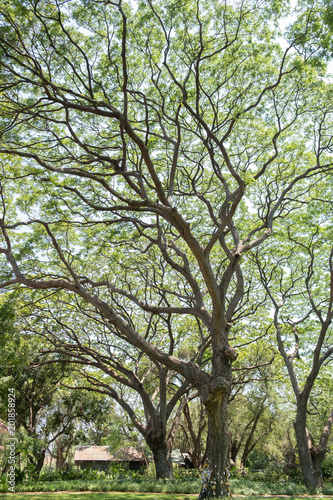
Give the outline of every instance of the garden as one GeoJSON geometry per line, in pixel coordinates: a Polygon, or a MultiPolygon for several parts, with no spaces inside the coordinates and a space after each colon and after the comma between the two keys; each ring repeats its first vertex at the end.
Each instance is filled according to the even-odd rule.
{"type": "Polygon", "coordinates": [[[333,380],[332,373],[333,351],[333,3],[327,0],[0,0],[0,494],[44,496],[165,498],[229,499],[234,496],[333,494],[333,380]]]}
{"type": "MultiPolygon", "coordinates": [[[[184,495],[195,498],[200,490],[201,486],[201,471],[192,469],[188,470],[174,468],[174,478],[155,480],[155,472],[152,467],[144,472],[132,472],[123,467],[113,467],[107,472],[88,469],[82,470],[75,468],[61,472],[54,470],[46,470],[41,473],[38,480],[24,479],[16,483],[16,493],[21,492],[30,493],[53,492],[91,493],[94,499],[93,493],[111,492],[117,500],[117,494],[124,493],[129,494],[128,498],[143,498],[154,498],[153,494],[158,494],[161,500],[176,500],[184,495]]],[[[307,494],[307,490],[302,481],[301,474],[296,478],[287,478],[282,472],[262,471],[251,472],[247,470],[242,472],[232,471],[230,480],[233,496],[255,497],[260,496],[275,496],[286,495],[292,497],[303,496],[307,494]]],[[[333,476],[325,477],[325,489],[316,492],[320,495],[328,495],[333,496],[333,476]]],[[[2,481],[0,493],[8,492],[8,486],[2,481]]],[[[103,495],[99,498],[104,499],[103,495]]]]}

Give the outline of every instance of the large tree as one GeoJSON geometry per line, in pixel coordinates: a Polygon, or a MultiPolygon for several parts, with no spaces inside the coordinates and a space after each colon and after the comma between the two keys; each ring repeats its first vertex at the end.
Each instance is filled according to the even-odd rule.
{"type": "Polygon", "coordinates": [[[3,265],[2,287],[22,286],[41,290],[60,289],[80,298],[100,313],[108,327],[110,338],[115,336],[143,352],[162,370],[162,365],[176,372],[199,390],[208,415],[208,477],[200,498],[230,494],[227,477],[229,442],[227,423],[227,406],[231,388],[232,364],[238,354],[229,342],[232,325],[256,309],[257,294],[251,295],[251,276],[243,273],[248,253],[271,236],[275,219],[287,216],[307,194],[318,179],[331,173],[330,139],[322,133],[320,149],[312,147],[321,131],[315,108],[331,109],[330,97],[316,70],[317,41],[303,52],[298,47],[306,29],[291,36],[284,51],[278,43],[278,20],[283,14],[283,3],[249,0],[242,2],[197,1],[133,2],[94,0],[47,1],[17,0],[0,3],[1,148],[3,214],[1,220],[3,265]],[[193,360],[174,352],[174,337],[186,318],[198,352],[193,360]],[[175,325],[170,331],[157,327],[154,336],[146,337],[144,325],[159,316],[175,325]],[[206,350],[211,359],[205,367],[200,366],[206,350]]]}

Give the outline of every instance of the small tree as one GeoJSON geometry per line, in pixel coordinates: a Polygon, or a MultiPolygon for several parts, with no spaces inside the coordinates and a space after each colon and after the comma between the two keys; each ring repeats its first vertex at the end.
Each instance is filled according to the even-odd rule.
{"type": "Polygon", "coordinates": [[[262,277],[262,282],[270,297],[274,308],[274,324],[278,347],[286,367],[296,402],[296,416],[294,424],[297,442],[297,447],[305,484],[310,489],[323,488],[323,481],[321,469],[326,452],[333,422],[332,400],[320,433],[315,441],[308,427],[311,398],[316,390],[316,385],[320,384],[321,372],[332,360],[333,348],[331,328],[333,308],[333,250],[325,232],[320,229],[316,220],[310,215],[307,220],[311,231],[309,235],[304,235],[296,225],[294,230],[288,225],[285,234],[286,240],[277,253],[275,248],[272,254],[267,253],[265,258],[257,252],[257,261],[262,277]]]}

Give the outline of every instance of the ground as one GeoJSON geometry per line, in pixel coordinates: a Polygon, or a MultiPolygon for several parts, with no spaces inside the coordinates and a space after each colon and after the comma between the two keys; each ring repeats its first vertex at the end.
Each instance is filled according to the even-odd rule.
{"type": "MultiPolygon", "coordinates": [[[[44,493],[32,492],[30,493],[14,493],[0,494],[0,500],[25,500],[29,499],[44,500],[196,500],[197,495],[172,494],[156,493],[139,493],[99,492],[66,492],[44,493]]],[[[333,496],[322,495],[320,496],[311,496],[307,495],[301,496],[286,496],[288,495],[274,496],[267,495],[261,496],[250,496],[248,497],[240,495],[232,498],[239,498],[242,500],[261,500],[268,497],[271,500],[278,500],[287,498],[290,500],[303,500],[306,498],[313,500],[320,500],[324,498],[329,498],[333,499],[333,496]]]]}

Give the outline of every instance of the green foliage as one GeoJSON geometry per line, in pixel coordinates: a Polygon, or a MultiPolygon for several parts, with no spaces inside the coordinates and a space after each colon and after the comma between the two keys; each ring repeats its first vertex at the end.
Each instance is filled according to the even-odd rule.
{"type": "Polygon", "coordinates": [[[68,481],[88,480],[87,481],[94,480],[92,481],[103,479],[108,475],[103,471],[94,470],[90,468],[81,469],[72,467],[73,468],[64,468],[62,471],[49,468],[44,468],[42,473],[40,474],[39,481],[42,482],[68,481]]]}
{"type": "MultiPolygon", "coordinates": [[[[73,441],[93,438],[84,434],[84,426],[75,434],[80,404],[62,393],[55,404],[53,382],[65,375],[59,365],[78,363],[90,389],[98,387],[125,408],[137,430],[144,434],[160,418],[163,423],[174,412],[169,403],[185,394],[179,388],[185,378],[199,390],[211,386],[212,377],[230,377],[230,358],[220,354],[229,341],[241,351],[234,371],[250,370],[251,360],[268,362],[266,354],[273,354],[269,294],[285,307],[281,334],[288,353],[295,341],[289,318],[297,318],[302,342],[301,358],[294,361],[302,383],[306,377],[306,366],[312,354],[313,334],[318,323],[305,301],[306,294],[300,283],[309,268],[309,241],[315,242],[316,272],[308,276],[314,303],[323,311],[330,307],[326,291],[330,276],[329,263],[321,258],[320,252],[332,245],[314,219],[330,204],[330,190],[324,186],[331,182],[332,88],[325,78],[326,55],[331,51],[331,10],[325,3],[301,1],[295,10],[296,19],[287,31],[290,46],[284,51],[279,21],[292,10],[287,1],[221,2],[217,0],[186,1],[180,7],[173,2],[112,2],[77,0],[63,3],[15,1],[0,3],[1,141],[1,256],[0,281],[19,298],[16,318],[7,304],[0,311],[2,396],[11,383],[17,390],[18,417],[36,443],[66,424],[62,437],[68,448],[73,441]],[[268,277],[265,291],[260,284],[266,269],[268,277]],[[42,359],[51,365],[40,366],[40,351],[48,351],[42,359]],[[257,347],[251,352],[243,347],[254,341],[257,347]],[[25,293],[23,286],[36,290],[33,294],[25,293]]],[[[274,371],[262,367],[252,374],[264,381],[250,387],[252,395],[239,413],[248,421],[261,400],[270,399],[269,375],[282,379],[279,363],[274,363],[274,371]]],[[[330,400],[319,397],[325,374],[310,404],[319,408],[311,423],[314,428],[326,413],[330,400]]],[[[280,417],[273,406],[264,411],[255,439],[280,417]]],[[[85,419],[97,420],[98,405],[83,394],[85,419]]],[[[281,453],[267,437],[261,451],[281,453]]]]}
{"type": "Polygon", "coordinates": [[[333,456],[332,451],[325,459],[322,465],[322,473],[324,478],[332,483],[333,483],[333,456]]]}
{"type": "MultiPolygon", "coordinates": [[[[126,479],[118,480],[105,480],[87,481],[82,479],[80,480],[51,482],[35,482],[28,485],[21,485],[17,490],[29,492],[40,491],[102,491],[137,492],[148,492],[176,494],[197,494],[200,488],[200,479],[186,480],[159,480],[161,481],[143,479],[139,480],[126,479]]],[[[305,486],[291,482],[257,482],[242,478],[231,479],[231,487],[235,495],[244,495],[252,497],[256,495],[284,495],[293,496],[304,495],[306,492],[305,486]]],[[[333,495],[333,487],[329,485],[324,490],[325,495],[333,495]]],[[[7,491],[3,487],[0,491],[7,491]]]]}
{"type": "Polygon", "coordinates": [[[5,294],[1,297],[0,314],[0,337],[1,347],[4,348],[6,339],[15,332],[15,328],[14,324],[15,320],[15,316],[14,295],[12,294],[5,294]]]}
{"type": "Polygon", "coordinates": [[[194,479],[201,478],[201,470],[199,469],[186,469],[182,468],[178,467],[180,468],[174,468],[173,475],[175,479],[179,479],[185,481],[189,479],[194,479]]]}

